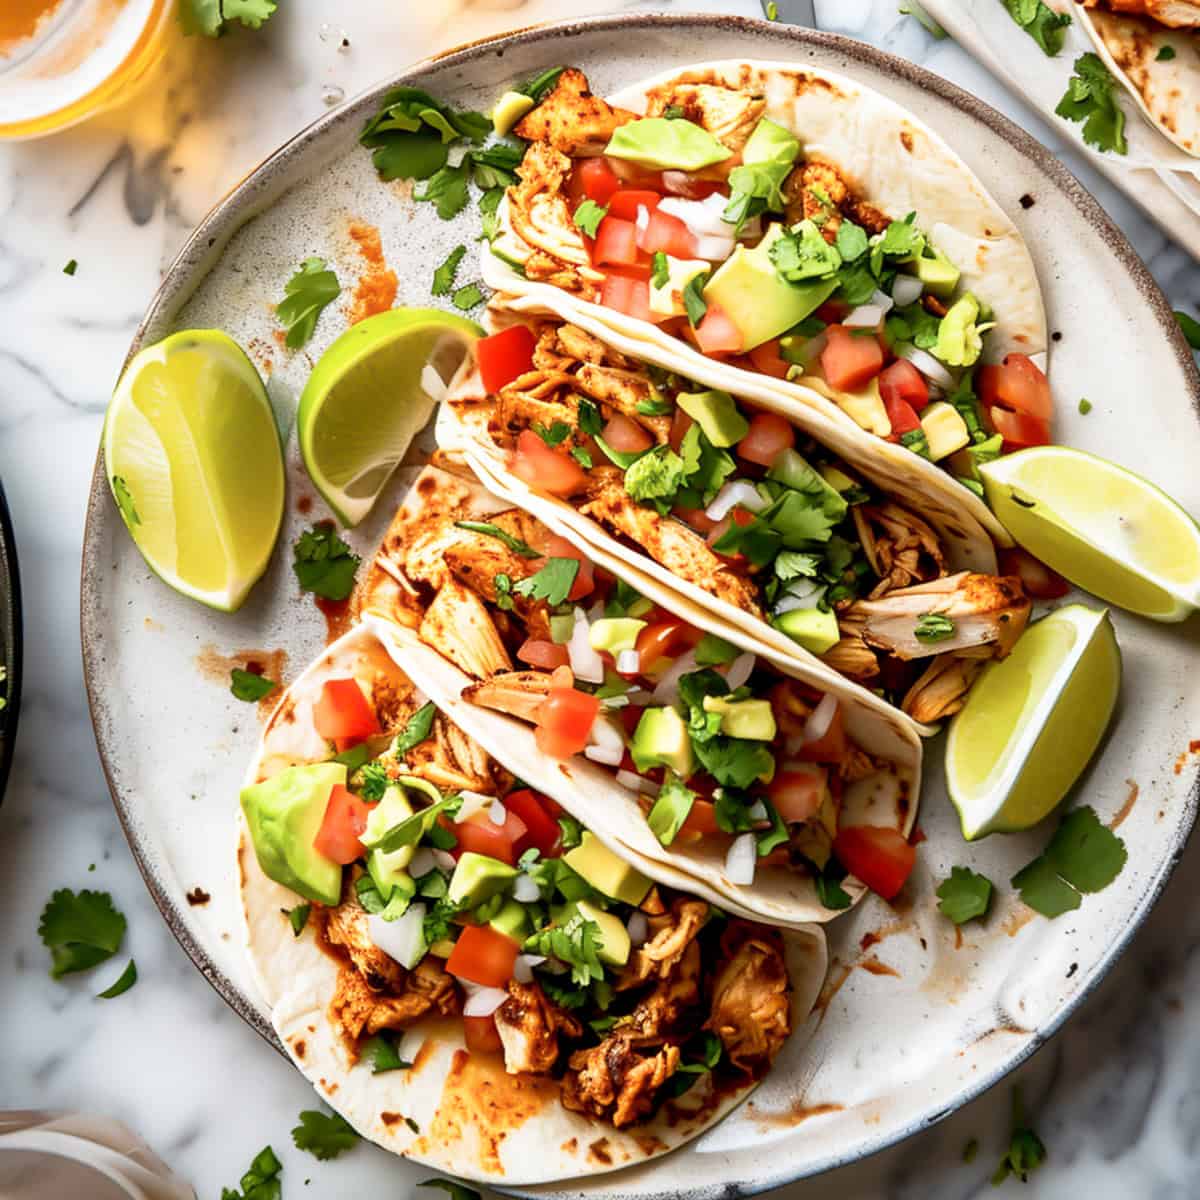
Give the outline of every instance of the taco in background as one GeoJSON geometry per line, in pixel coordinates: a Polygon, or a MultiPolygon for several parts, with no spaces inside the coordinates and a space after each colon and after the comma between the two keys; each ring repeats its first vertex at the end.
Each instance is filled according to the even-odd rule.
{"type": "Polygon", "coordinates": [[[362,607],[388,645],[400,644],[424,690],[499,761],[641,862],[660,863],[697,881],[702,896],[780,925],[829,920],[870,887],[891,899],[912,870],[916,851],[909,842],[920,788],[921,742],[911,722],[874,696],[819,668],[787,660],[730,630],[706,610],[651,584],[646,576],[553,532],[530,514],[490,495],[474,478],[430,466],[422,472],[382,543],[364,586],[362,607]]]}
{"type": "Polygon", "coordinates": [[[483,254],[483,277],[515,309],[558,313],[601,337],[605,325],[635,339],[645,360],[683,372],[704,386],[738,392],[740,375],[765,377],[779,394],[874,436],[884,458],[913,458],[912,471],[929,489],[950,494],[1004,545],[1009,538],[984,504],[975,480],[952,463],[955,452],[998,432],[1008,449],[1050,441],[1051,393],[1038,364],[1048,346],[1043,303],[1031,257],[1015,225],[965,164],[938,135],[888,99],[843,76],[793,64],[733,60],[673,71],[604,100],[589,93],[585,76],[572,68],[514,130],[530,143],[500,212],[502,233],[483,254]],[[977,394],[984,418],[972,420],[977,394]]]}
{"type": "Polygon", "coordinates": [[[692,1139],[740,1102],[782,1054],[798,1064],[804,1026],[825,974],[824,936],[815,928],[783,933],[714,909],[680,876],[656,867],[654,879],[510,773],[426,700],[402,667],[404,651],[361,626],[336,642],[288,689],[270,720],[242,793],[238,858],[249,955],[274,1027],[292,1059],[359,1132],[384,1147],[458,1176],[492,1183],[529,1184],[589,1176],[662,1154],[692,1139]],[[609,1152],[602,1163],[590,1149],[602,1138],[609,1152]]]}
{"type": "MultiPolygon", "coordinates": [[[[567,321],[551,319],[510,326],[476,344],[479,373],[461,373],[439,415],[439,442],[462,450],[490,489],[536,514],[556,531],[659,583],[651,598],[669,608],[664,587],[712,610],[726,628],[737,629],[776,653],[822,667],[884,695],[926,727],[956,712],[986,659],[1006,656],[1026,625],[1031,606],[1017,577],[998,576],[995,545],[954,496],[932,491],[907,461],[889,461],[862,434],[791,403],[745,375],[738,394],[701,386],[673,371],[649,366],[567,321]]],[[[999,451],[995,436],[977,450],[963,450],[969,469],[999,451]]]]}

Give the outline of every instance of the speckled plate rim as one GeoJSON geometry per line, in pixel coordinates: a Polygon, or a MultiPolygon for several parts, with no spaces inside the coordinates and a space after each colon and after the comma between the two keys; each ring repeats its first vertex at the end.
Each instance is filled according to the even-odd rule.
{"type": "Polygon", "coordinates": [[[15,752],[19,721],[23,659],[23,627],[22,600],[15,532],[3,487],[0,484],[0,589],[6,591],[6,595],[0,595],[0,666],[7,668],[6,680],[0,690],[5,706],[0,714],[0,804],[2,804],[15,752]]]}
{"type": "MultiPolygon", "coordinates": [[[[271,203],[278,179],[308,154],[312,143],[335,127],[361,124],[362,111],[389,90],[434,64],[458,68],[510,46],[567,41],[583,31],[629,30],[634,27],[703,29],[716,36],[730,32],[836,53],[909,81],[979,122],[1023,155],[1078,211],[1121,264],[1153,314],[1187,381],[1192,408],[1200,425],[1200,372],[1167,300],[1132,245],[1091,194],[1045,146],[985,102],[939,76],[900,57],[845,36],[737,16],[704,14],[630,13],[538,25],[477,41],[422,60],[363,91],[338,109],[314,121],[247,174],[202,220],[167,271],[135,334],[125,363],[141,348],[155,322],[181,306],[218,259],[232,234],[271,203]]],[[[1116,962],[1161,895],[1190,840],[1200,802],[1200,778],[1189,794],[1177,841],[1083,985],[1036,1035],[992,1070],[962,1088],[951,1102],[874,1138],[864,1135],[848,1153],[827,1155],[753,1181],[709,1190],[713,1194],[757,1194],[859,1161],[938,1123],[1002,1080],[1039,1050],[1086,1000],[1116,962]]],[[[136,833],[128,802],[117,790],[98,710],[103,702],[92,677],[102,653],[89,631],[102,605],[95,532],[110,495],[98,454],[87,506],[81,576],[81,630],[85,683],[100,758],[114,806],[146,886],[176,939],[206,979],[238,1015],[282,1053],[273,1030],[187,928],[181,907],[149,867],[148,855],[136,833]]]]}

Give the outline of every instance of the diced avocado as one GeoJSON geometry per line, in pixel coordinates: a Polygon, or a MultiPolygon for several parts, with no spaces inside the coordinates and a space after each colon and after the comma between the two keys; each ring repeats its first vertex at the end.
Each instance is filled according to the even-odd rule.
{"type": "Polygon", "coordinates": [[[667,707],[648,707],[643,712],[630,745],[630,751],[639,772],[660,765],[667,766],[685,780],[694,771],[694,755],[686,723],[683,718],[675,709],[667,707]]]}
{"type": "Polygon", "coordinates": [[[704,711],[722,714],[720,732],[732,737],[767,742],[773,741],[777,733],[776,721],[769,700],[751,699],[732,701],[716,696],[705,696],[703,700],[704,711]]]}
{"type": "Polygon", "coordinates": [[[445,959],[449,958],[453,952],[455,947],[455,940],[448,938],[443,938],[433,943],[429,948],[429,953],[437,957],[445,959]]]}
{"type": "Polygon", "coordinates": [[[503,94],[492,110],[491,117],[494,130],[497,135],[502,137],[508,134],[513,128],[535,105],[535,101],[523,92],[509,91],[503,94]]]}
{"type": "Polygon", "coordinates": [[[652,312],[663,316],[686,315],[686,307],[683,301],[683,292],[687,285],[695,276],[708,272],[712,264],[705,260],[681,259],[666,255],[668,275],[667,281],[659,288],[651,278],[649,294],[649,307],[652,312]]]}
{"type": "Polygon", "coordinates": [[[977,298],[968,291],[951,305],[939,324],[937,341],[932,352],[940,360],[950,366],[959,367],[974,365],[982,352],[982,331],[977,324],[982,312],[977,298]]]}
{"type": "Polygon", "coordinates": [[[624,650],[634,650],[638,636],[648,623],[643,620],[627,617],[623,618],[600,618],[592,623],[589,630],[589,641],[592,648],[599,651],[607,651],[615,656],[624,650]]]}
{"type": "Polygon", "coordinates": [[[769,248],[783,233],[782,225],[773,223],[759,244],[752,251],[739,243],[730,258],[718,268],[704,288],[704,298],[719,305],[743,335],[743,351],[748,351],[769,340],[782,334],[809,316],[829,298],[838,286],[838,279],[818,280],[796,285],[781,278],[769,256],[769,248]]]}
{"type": "Polygon", "coordinates": [[[642,902],[652,886],[652,882],[624,860],[612,852],[589,831],[583,831],[580,845],[569,851],[563,857],[565,863],[600,893],[615,900],[636,906],[642,902]]]}
{"type": "Polygon", "coordinates": [[[739,410],[731,395],[721,390],[708,390],[696,393],[679,393],[676,398],[679,407],[696,421],[707,438],[715,447],[726,447],[734,445],[745,437],[749,429],[749,423],[739,410]]]}
{"type": "MultiPolygon", "coordinates": [[[[388,853],[373,848],[369,850],[367,860],[368,870],[375,881],[382,899],[388,902],[394,886],[413,885],[406,869],[415,851],[415,845],[408,845],[388,853]]],[[[413,810],[402,787],[393,783],[386,790],[382,798],[369,813],[363,839],[366,845],[376,842],[390,829],[412,815],[413,810]]]]}
{"type": "Polygon", "coordinates": [[[510,898],[504,902],[498,913],[489,920],[489,925],[494,929],[518,941],[523,941],[530,933],[529,920],[524,906],[517,901],[510,898]]]}
{"type": "Polygon", "coordinates": [[[577,905],[577,912],[586,921],[595,922],[599,931],[596,950],[600,961],[613,966],[624,966],[628,961],[631,949],[631,941],[630,936],[623,922],[614,914],[603,911],[585,900],[580,900],[577,905]]]}
{"type": "Polygon", "coordinates": [[[701,126],[687,120],[653,117],[637,119],[620,126],[615,130],[605,151],[606,155],[637,163],[656,169],[694,171],[728,159],[734,153],[701,126]]]}
{"type": "Polygon", "coordinates": [[[823,378],[806,375],[804,381],[836,403],[862,428],[880,437],[888,437],[893,430],[881,397],[877,378],[871,380],[861,392],[853,393],[834,390],[823,378]]]}
{"type": "Polygon", "coordinates": [[[346,783],[346,769],[343,764],[327,763],[289,767],[268,780],[242,788],[240,800],[260,867],[269,878],[308,899],[329,906],[337,906],[341,897],[342,866],[317,851],[313,843],[320,829],[333,786],[346,783]]]}
{"type": "Polygon", "coordinates": [[[815,655],[821,655],[829,651],[841,639],[836,615],[832,610],[826,611],[816,608],[806,609],[794,609],[773,619],[774,626],[815,655]]]}
{"type": "Polygon", "coordinates": [[[394,781],[402,787],[410,791],[416,791],[422,794],[427,800],[429,804],[439,803],[443,798],[442,794],[434,784],[420,777],[405,775],[401,775],[394,781]]]}
{"type": "Polygon", "coordinates": [[[564,645],[570,641],[574,632],[575,621],[574,608],[565,613],[553,613],[550,617],[550,626],[551,640],[556,644],[564,645]]]}
{"type": "Polygon", "coordinates": [[[833,465],[825,465],[817,470],[823,480],[840,495],[859,486],[854,480],[839,468],[833,465]]]}
{"type": "Polygon", "coordinates": [[[928,405],[921,414],[920,423],[927,440],[931,460],[936,462],[966,447],[970,440],[970,435],[963,417],[952,405],[944,401],[938,401],[928,405]]]}
{"type": "Polygon", "coordinates": [[[924,253],[915,260],[916,274],[928,291],[941,298],[948,298],[957,286],[960,278],[960,271],[946,256],[927,244],[924,253]]]}
{"type": "Polygon", "coordinates": [[[460,903],[466,908],[475,908],[508,888],[519,873],[517,869],[494,858],[472,851],[462,853],[457,863],[448,888],[447,899],[452,902],[460,903]]]}
{"type": "Polygon", "coordinates": [[[838,520],[845,515],[847,507],[840,490],[832,485],[821,473],[814,470],[811,466],[794,448],[787,447],[777,455],[768,471],[768,478],[782,483],[786,486],[806,494],[830,516],[838,520]]]}
{"type": "Polygon", "coordinates": [[[767,118],[762,118],[743,147],[742,160],[745,165],[785,163],[792,164],[800,151],[800,143],[788,129],[767,118]]]}

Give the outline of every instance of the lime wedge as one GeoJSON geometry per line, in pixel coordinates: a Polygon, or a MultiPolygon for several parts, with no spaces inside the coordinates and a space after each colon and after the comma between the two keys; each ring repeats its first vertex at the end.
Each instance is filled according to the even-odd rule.
{"type": "Polygon", "coordinates": [[[439,394],[472,343],[484,332],[475,322],[434,309],[393,309],[362,321],[341,335],[320,358],[303,392],[298,413],[299,442],[305,466],[316,487],[344,525],[353,527],[368,513],[417,432],[428,422],[439,394]]]}
{"type": "Polygon", "coordinates": [[[226,612],[237,609],[268,564],[282,519],[284,503],[284,466],[278,431],[263,383],[249,358],[227,335],[213,329],[178,332],[138,353],[122,375],[108,409],[102,438],[106,474],[128,530],[150,568],[177,591],[226,612]]]}
{"type": "Polygon", "coordinates": [[[1123,468],[1078,450],[1055,445],[1024,450],[980,466],[989,505],[1016,541],[1070,581],[1115,606],[1161,621],[1181,621],[1200,606],[1200,527],[1178,504],[1147,480],[1123,468]]]}
{"type": "Polygon", "coordinates": [[[1107,611],[1070,604],[1029,626],[1007,658],[987,663],[961,711],[952,719],[946,747],[946,773],[949,795],[959,813],[964,837],[970,841],[994,832],[1014,832],[1031,828],[1058,805],[1090,760],[1113,714],[1121,675],[1121,656],[1107,611]]]}

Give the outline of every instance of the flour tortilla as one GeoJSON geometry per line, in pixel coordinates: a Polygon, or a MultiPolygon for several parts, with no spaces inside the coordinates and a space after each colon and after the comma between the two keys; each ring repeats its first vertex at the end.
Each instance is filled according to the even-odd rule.
{"type": "MultiPolygon", "coordinates": [[[[506,1075],[498,1062],[467,1056],[458,1020],[429,1020],[404,1033],[398,1053],[414,1067],[374,1076],[369,1061],[353,1065],[327,1014],[339,964],[319,947],[310,928],[295,937],[284,911],[300,902],[298,895],[266,878],[259,867],[244,820],[239,815],[237,852],[246,943],[253,973],[279,1039],[297,1067],[360,1134],[388,1150],[448,1174],[493,1185],[529,1185],[591,1176],[649,1160],[688,1142],[744,1100],[752,1085],[714,1095],[706,1080],[651,1121],[622,1131],[568,1110],[559,1102],[558,1083],[506,1075]]],[[[328,747],[312,725],[311,707],[326,679],[351,675],[364,681],[381,681],[424,702],[411,680],[425,665],[390,637],[386,650],[370,627],[360,625],[337,641],[289,687],[272,716],[245,781],[250,784],[290,766],[325,758],[328,747]]],[[[792,985],[793,1032],[780,1057],[798,1063],[827,964],[825,940],[820,928],[806,927],[784,934],[792,985]]],[[[690,881],[660,864],[637,862],[637,867],[666,885],[697,893],[690,881]]]]}
{"type": "MultiPolygon", "coordinates": [[[[988,358],[998,361],[1011,351],[1027,354],[1044,366],[1049,341],[1043,301],[1032,258],[1016,226],[965,163],[939,135],[889,99],[840,74],[784,62],[724,60],[666,73],[606,97],[615,106],[643,114],[653,93],[677,83],[707,83],[747,89],[767,97],[766,116],[792,131],[801,143],[804,158],[833,164],[859,194],[894,221],[914,212],[935,246],[962,272],[962,286],[992,307],[997,324],[988,336],[988,358]]],[[[712,360],[668,333],[546,284],[529,281],[484,246],[481,266],[485,281],[522,311],[556,312],[600,336],[601,325],[627,334],[642,344],[637,356],[710,386],[738,393],[741,379],[762,377],[712,360]]],[[[982,500],[937,466],[899,446],[864,432],[835,402],[810,385],[769,379],[766,385],[800,409],[812,409],[870,442],[875,452],[923,482],[926,494],[946,497],[957,509],[972,516],[1002,546],[1012,540],[982,500]]],[[[498,243],[510,254],[519,240],[506,234],[498,243]]],[[[501,205],[502,228],[508,230],[506,204],[501,205]]]]}

